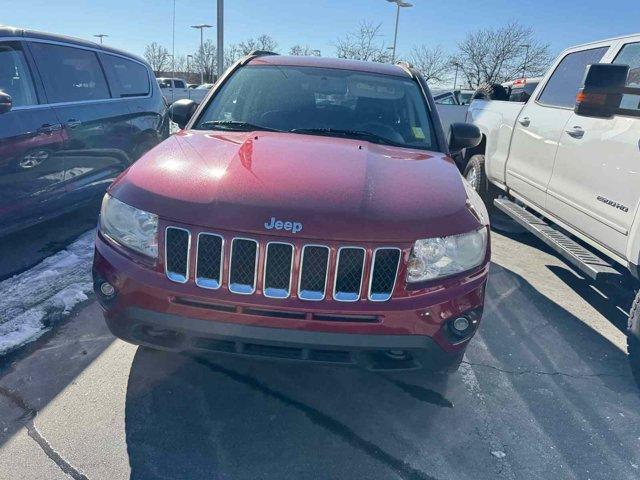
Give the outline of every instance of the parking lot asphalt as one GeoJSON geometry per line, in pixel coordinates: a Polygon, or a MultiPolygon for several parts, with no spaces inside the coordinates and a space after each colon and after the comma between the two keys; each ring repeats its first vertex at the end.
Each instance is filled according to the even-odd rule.
{"type": "Polygon", "coordinates": [[[90,299],[76,314],[44,337],[0,363],[0,479],[150,479],[344,479],[635,479],[640,477],[640,396],[627,365],[624,327],[632,293],[622,285],[591,285],[530,237],[493,235],[493,258],[483,322],[460,370],[447,379],[416,372],[385,374],[355,369],[284,363],[266,363],[226,357],[200,359],[136,348],[109,335],[97,304],[90,299]]]}

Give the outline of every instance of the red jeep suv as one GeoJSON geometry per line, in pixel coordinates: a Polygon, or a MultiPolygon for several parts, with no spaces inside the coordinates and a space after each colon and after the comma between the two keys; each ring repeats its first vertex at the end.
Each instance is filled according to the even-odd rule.
{"type": "Polygon", "coordinates": [[[187,99],[172,104],[170,115],[182,130],[147,153],[113,183],[103,201],[93,269],[95,289],[111,332],[128,342],[169,350],[360,365],[370,369],[423,368],[454,371],[481,318],[490,256],[488,214],[480,198],[463,180],[449,155],[477,145],[480,139],[478,128],[465,124],[453,124],[446,141],[433,101],[423,77],[409,66],[331,59],[282,56],[256,51],[230,67],[199,107],[187,99]]]}

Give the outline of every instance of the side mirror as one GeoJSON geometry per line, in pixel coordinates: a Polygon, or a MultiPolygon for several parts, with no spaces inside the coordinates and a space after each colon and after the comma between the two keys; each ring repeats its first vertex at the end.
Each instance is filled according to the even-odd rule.
{"type": "Polygon", "coordinates": [[[169,108],[169,116],[172,121],[178,124],[181,129],[185,128],[185,127],[195,112],[197,108],[198,104],[192,100],[186,99],[181,99],[173,102],[169,108]]]}
{"type": "Polygon", "coordinates": [[[475,125],[468,123],[452,123],[449,132],[449,139],[448,141],[450,153],[455,154],[465,149],[475,147],[480,144],[482,137],[479,128],[475,125]]]}
{"type": "Polygon", "coordinates": [[[9,112],[12,108],[12,100],[11,96],[1,91],[0,92],[0,114],[6,113],[9,112]]]}
{"type": "Polygon", "coordinates": [[[605,64],[594,64],[587,67],[583,85],[576,97],[576,101],[574,112],[578,115],[590,117],[607,118],[613,117],[620,106],[622,99],[630,67],[627,65],[605,64]]]}

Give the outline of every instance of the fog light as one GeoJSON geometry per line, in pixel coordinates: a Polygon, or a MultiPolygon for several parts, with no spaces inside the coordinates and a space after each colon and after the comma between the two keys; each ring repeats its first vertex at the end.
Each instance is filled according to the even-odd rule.
{"type": "Polygon", "coordinates": [[[450,324],[452,333],[459,337],[463,337],[467,335],[470,329],[471,324],[468,318],[462,316],[453,320],[450,324]]]}
{"type": "Polygon", "coordinates": [[[103,282],[100,286],[100,290],[102,294],[106,297],[110,297],[114,295],[115,294],[115,290],[114,286],[107,282],[103,282]]]}

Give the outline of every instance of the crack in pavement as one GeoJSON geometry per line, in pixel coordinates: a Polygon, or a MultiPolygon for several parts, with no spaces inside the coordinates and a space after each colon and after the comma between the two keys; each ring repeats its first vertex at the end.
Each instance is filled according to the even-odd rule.
{"type": "Polygon", "coordinates": [[[0,386],[0,394],[7,398],[19,408],[23,411],[20,419],[27,430],[28,435],[32,438],[48,457],[52,461],[66,474],[70,476],[75,480],[89,480],[86,476],[80,472],[56,452],[48,441],[44,438],[35,425],[34,421],[38,413],[36,409],[31,407],[16,391],[0,386]]]}
{"type": "Polygon", "coordinates": [[[202,358],[194,357],[195,361],[215,372],[222,374],[235,381],[246,385],[252,389],[277,400],[286,405],[296,409],[301,412],[313,423],[340,437],[349,444],[382,463],[394,471],[401,477],[408,480],[437,480],[437,479],[413,467],[404,461],[393,456],[385,451],[376,444],[361,437],[354,431],[344,424],[332,417],[300,401],[294,399],[266,385],[255,378],[224,367],[202,358]]]}
{"type": "Polygon", "coordinates": [[[492,365],[481,363],[475,363],[464,360],[462,363],[472,366],[488,368],[503,373],[517,375],[532,374],[536,375],[559,376],[564,376],[579,379],[585,379],[603,377],[607,377],[628,378],[628,375],[608,373],[580,374],[572,374],[559,371],[555,372],[540,371],[528,369],[516,370],[508,370],[492,365]]]}

